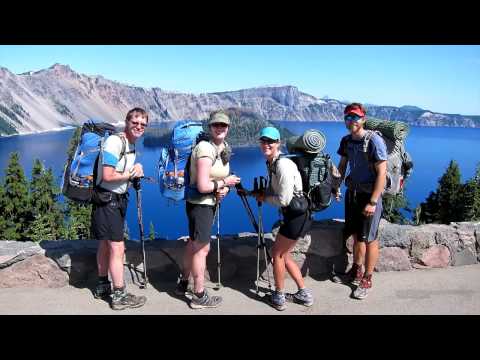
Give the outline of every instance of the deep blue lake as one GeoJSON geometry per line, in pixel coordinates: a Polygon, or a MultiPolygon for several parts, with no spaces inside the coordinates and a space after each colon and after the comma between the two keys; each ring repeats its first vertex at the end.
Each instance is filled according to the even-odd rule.
{"type": "MultiPolygon", "coordinates": [[[[476,167],[480,159],[479,153],[480,143],[480,129],[436,127],[411,127],[406,146],[414,161],[414,171],[407,184],[407,197],[412,208],[419,204],[437,187],[439,178],[444,172],[450,160],[454,159],[459,163],[463,181],[473,176],[476,167]]],[[[46,167],[52,167],[60,185],[64,163],[66,159],[66,151],[73,129],[57,132],[0,138],[0,176],[4,176],[10,152],[18,151],[20,155],[20,160],[29,178],[34,158],[42,160],[46,167]]],[[[154,224],[157,237],[174,239],[187,234],[187,222],[183,203],[174,204],[161,197],[156,183],[143,183],[143,212],[145,232],[148,237],[150,222],[154,224]]],[[[258,148],[234,148],[231,164],[232,171],[242,178],[242,184],[247,188],[252,188],[254,177],[267,174],[264,159],[258,148]]],[[[241,202],[233,190],[222,204],[221,217],[221,234],[234,234],[247,231],[254,231],[241,202]]],[[[338,164],[339,158],[336,152],[340,140],[347,132],[343,123],[319,122],[279,122],[298,135],[309,128],[320,129],[327,137],[326,152],[330,153],[335,163],[338,164]]],[[[156,167],[159,155],[159,148],[144,148],[141,142],[137,147],[137,160],[143,164],[146,176],[156,177],[156,167]]],[[[138,239],[139,235],[134,191],[130,190],[131,194],[127,218],[128,226],[131,238],[138,239]]],[[[315,214],[317,219],[328,218],[343,218],[343,203],[332,202],[331,206],[323,212],[315,214]]],[[[263,209],[265,230],[270,231],[272,225],[278,218],[278,210],[266,204],[263,209]]],[[[250,205],[256,214],[256,203],[250,198],[250,205]]]]}

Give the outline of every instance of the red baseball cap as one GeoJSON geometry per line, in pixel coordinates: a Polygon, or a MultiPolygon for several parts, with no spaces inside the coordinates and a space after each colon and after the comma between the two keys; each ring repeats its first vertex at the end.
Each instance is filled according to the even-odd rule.
{"type": "Polygon", "coordinates": [[[353,114],[357,115],[361,117],[365,117],[366,114],[365,113],[361,108],[353,106],[352,107],[348,106],[347,106],[344,111],[344,115],[353,114]]]}

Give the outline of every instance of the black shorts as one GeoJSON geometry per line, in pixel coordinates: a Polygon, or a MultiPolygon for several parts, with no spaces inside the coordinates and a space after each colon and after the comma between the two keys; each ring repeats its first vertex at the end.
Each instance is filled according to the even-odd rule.
{"type": "Polygon", "coordinates": [[[189,227],[189,236],[192,241],[198,241],[204,243],[209,243],[211,240],[211,231],[214,219],[215,211],[215,206],[198,204],[193,204],[187,201],[186,202],[186,211],[188,219],[189,227]]]}
{"type": "Polygon", "coordinates": [[[310,211],[308,210],[304,213],[299,215],[292,213],[289,207],[282,208],[283,220],[282,224],[279,230],[279,233],[289,239],[293,240],[297,240],[302,237],[304,237],[311,228],[313,222],[310,211]]]}
{"type": "Polygon", "coordinates": [[[348,237],[353,234],[357,234],[358,241],[363,241],[370,242],[376,240],[378,236],[378,230],[383,208],[382,203],[382,198],[380,197],[377,202],[376,209],[374,215],[367,217],[362,213],[365,207],[371,198],[371,193],[361,193],[357,191],[356,193],[347,189],[345,197],[345,237],[348,237]]]}
{"type": "Polygon", "coordinates": [[[93,205],[91,220],[91,231],[94,238],[98,240],[124,241],[124,225],[128,202],[128,193],[123,195],[113,194],[113,199],[109,203],[102,205],[93,205]]]}

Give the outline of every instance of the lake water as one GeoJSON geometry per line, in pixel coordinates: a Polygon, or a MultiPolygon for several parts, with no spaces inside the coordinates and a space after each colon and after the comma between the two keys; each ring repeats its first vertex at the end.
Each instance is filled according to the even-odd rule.
{"type": "MultiPolygon", "coordinates": [[[[450,160],[454,159],[459,163],[463,181],[473,176],[476,166],[480,159],[478,150],[480,146],[480,129],[436,127],[412,127],[405,146],[414,159],[414,171],[407,184],[407,196],[412,208],[419,204],[437,187],[439,178],[444,172],[450,160]]],[[[66,159],[66,152],[73,129],[59,132],[0,138],[0,167],[3,171],[0,176],[4,176],[10,152],[19,151],[21,163],[29,177],[35,157],[41,159],[46,167],[52,167],[60,185],[64,163],[66,159]]],[[[148,237],[150,221],[154,224],[157,237],[174,239],[187,234],[187,222],[183,203],[174,204],[161,197],[156,184],[145,182],[143,186],[143,212],[145,233],[148,237]]],[[[242,178],[242,184],[249,189],[253,187],[253,177],[262,175],[266,177],[266,169],[264,159],[258,148],[234,148],[230,169],[242,178]]],[[[254,231],[241,202],[233,190],[222,204],[220,230],[221,234],[234,234],[247,231],[254,231]]],[[[320,129],[327,137],[326,151],[330,154],[337,165],[339,158],[336,152],[340,139],[348,132],[342,123],[312,122],[279,122],[298,135],[309,128],[320,129]]],[[[159,148],[144,148],[142,143],[137,145],[137,160],[143,164],[146,176],[156,177],[156,167],[159,155],[159,148]]],[[[130,236],[138,240],[139,234],[134,192],[130,189],[131,193],[127,219],[130,236]]],[[[332,202],[331,206],[324,211],[315,215],[316,219],[329,218],[343,218],[343,203],[332,202]]],[[[263,208],[265,230],[270,231],[272,225],[278,218],[278,210],[266,204],[263,208]]],[[[251,209],[256,213],[257,209],[256,203],[250,198],[251,209]]],[[[216,224],[212,231],[216,234],[216,224]]]]}

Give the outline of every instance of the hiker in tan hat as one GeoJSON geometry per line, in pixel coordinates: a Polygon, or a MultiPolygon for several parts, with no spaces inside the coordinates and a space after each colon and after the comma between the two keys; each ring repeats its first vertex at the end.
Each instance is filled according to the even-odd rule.
{"type": "Polygon", "coordinates": [[[186,210],[189,226],[189,239],[185,250],[183,264],[183,273],[176,289],[177,295],[184,295],[187,291],[189,275],[193,276],[194,284],[193,295],[189,306],[194,309],[218,307],[223,299],[219,296],[210,296],[204,287],[204,274],[206,266],[206,259],[210,249],[211,230],[216,213],[219,209],[219,205],[222,200],[229,192],[229,187],[236,185],[241,179],[234,175],[229,175],[230,171],[229,161],[231,150],[225,139],[228,133],[230,123],[230,119],[224,111],[220,110],[211,113],[208,120],[209,130],[209,140],[201,140],[192,151],[189,166],[190,181],[189,188],[196,189],[195,194],[192,190],[186,197],[186,210]]]}

